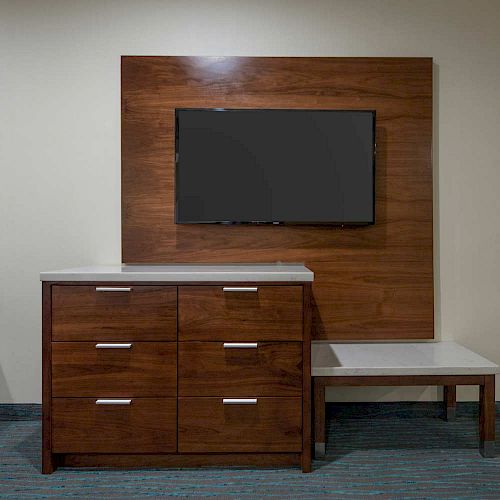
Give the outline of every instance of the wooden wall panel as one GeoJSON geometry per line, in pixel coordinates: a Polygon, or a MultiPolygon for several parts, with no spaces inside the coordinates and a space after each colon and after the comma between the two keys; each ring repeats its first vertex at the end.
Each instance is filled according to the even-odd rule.
{"type": "Polygon", "coordinates": [[[432,140],[432,58],[426,58],[143,57],[122,57],[122,256],[125,263],[205,262],[303,262],[316,273],[313,289],[313,337],[319,339],[412,339],[433,337],[432,140]],[[376,109],[377,115],[376,225],[363,227],[174,225],[174,111],[176,107],[376,109]]]}

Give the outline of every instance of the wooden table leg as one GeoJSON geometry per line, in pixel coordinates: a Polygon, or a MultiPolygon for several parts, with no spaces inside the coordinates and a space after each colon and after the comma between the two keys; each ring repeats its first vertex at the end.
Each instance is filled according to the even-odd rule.
{"type": "Polygon", "coordinates": [[[55,458],[52,452],[52,417],[51,413],[52,391],[52,373],[51,369],[52,363],[51,331],[52,325],[52,319],[51,312],[52,308],[51,301],[51,284],[44,282],[42,286],[42,377],[43,381],[42,388],[42,474],[51,474],[56,468],[55,458]]]}
{"type": "Polygon", "coordinates": [[[454,421],[456,416],[456,386],[452,385],[445,385],[444,388],[444,395],[443,399],[444,403],[444,413],[446,421],[454,421]]]}
{"type": "Polygon", "coordinates": [[[314,380],[314,424],[315,458],[324,458],[326,451],[326,440],[325,436],[326,432],[325,425],[325,386],[320,378],[316,377],[314,380]]]}
{"type": "Polygon", "coordinates": [[[483,457],[490,458],[495,457],[495,420],[496,416],[495,399],[495,375],[484,375],[484,384],[480,386],[480,413],[479,417],[480,445],[480,452],[483,457]]]}

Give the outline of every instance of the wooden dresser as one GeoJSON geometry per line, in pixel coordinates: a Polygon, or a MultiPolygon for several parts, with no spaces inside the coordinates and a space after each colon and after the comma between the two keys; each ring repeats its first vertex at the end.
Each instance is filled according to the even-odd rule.
{"type": "Polygon", "coordinates": [[[238,465],[265,466],[301,465],[304,472],[311,471],[310,413],[310,362],[311,284],[314,274],[302,265],[220,265],[120,266],[85,268],[43,273],[43,473],[50,473],[58,466],[91,466],[104,467],[238,465]]]}

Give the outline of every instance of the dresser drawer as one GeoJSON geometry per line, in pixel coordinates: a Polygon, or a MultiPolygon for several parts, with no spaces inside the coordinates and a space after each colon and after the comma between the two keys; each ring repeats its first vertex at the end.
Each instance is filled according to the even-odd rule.
{"type": "Polygon", "coordinates": [[[302,448],[302,398],[258,398],[255,404],[224,404],[222,398],[202,397],[204,398],[179,398],[178,441],[179,452],[205,453],[214,452],[300,452],[302,448]]]}
{"type": "Polygon", "coordinates": [[[53,398],[52,403],[52,441],[54,453],[159,453],[176,451],[176,398],[158,398],[132,399],[130,404],[96,404],[96,398],[53,398]]]}
{"type": "Polygon", "coordinates": [[[52,339],[56,341],[86,340],[105,341],[157,340],[176,341],[176,319],[177,315],[176,306],[177,296],[176,287],[160,286],[124,286],[118,284],[108,287],[79,285],[73,286],[63,286],[53,285],[52,290],[52,339]]]}
{"type": "Polygon", "coordinates": [[[302,342],[266,342],[246,343],[200,342],[192,341],[179,343],[179,396],[206,396],[237,397],[242,394],[255,397],[262,396],[302,396],[302,342]]]}
{"type": "Polygon", "coordinates": [[[118,343],[74,342],[52,342],[52,395],[59,397],[176,397],[177,375],[176,371],[177,359],[177,342],[140,342],[118,343]]]}
{"type": "Polygon", "coordinates": [[[220,286],[180,286],[179,291],[179,340],[242,341],[293,340],[301,340],[303,331],[302,286],[250,286],[246,287],[220,286]]]}

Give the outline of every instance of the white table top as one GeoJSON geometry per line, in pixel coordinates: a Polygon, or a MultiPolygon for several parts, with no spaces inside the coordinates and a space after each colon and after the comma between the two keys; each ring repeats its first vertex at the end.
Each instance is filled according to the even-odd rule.
{"type": "Polygon", "coordinates": [[[274,263],[276,264],[200,264],[196,265],[188,264],[146,265],[121,265],[93,266],[44,272],[40,273],[40,281],[105,281],[128,282],[140,281],[179,282],[187,281],[228,282],[264,282],[268,281],[299,282],[312,282],[314,278],[314,273],[301,264],[274,263]]]}
{"type": "Polygon", "coordinates": [[[348,344],[317,341],[312,344],[312,376],[373,376],[396,375],[478,375],[500,373],[499,366],[474,352],[454,342],[386,343],[354,343],[348,344]]]}

